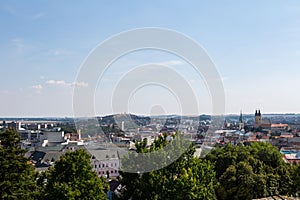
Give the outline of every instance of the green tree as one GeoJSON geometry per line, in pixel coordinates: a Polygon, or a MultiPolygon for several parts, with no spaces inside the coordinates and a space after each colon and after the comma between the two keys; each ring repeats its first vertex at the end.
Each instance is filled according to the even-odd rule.
{"type": "MultiPolygon", "coordinates": [[[[180,145],[183,139],[181,134],[177,133],[174,137],[178,137],[175,139],[167,142],[167,135],[165,134],[154,141],[150,148],[147,148],[147,141],[143,141],[139,143],[136,143],[137,153],[143,153],[157,151],[170,142],[173,142],[177,148],[172,150],[171,153],[181,153],[179,158],[174,162],[167,166],[167,167],[146,173],[141,174],[120,172],[122,177],[121,182],[125,187],[120,198],[123,199],[147,199],[151,200],[166,199],[216,199],[215,190],[215,173],[211,164],[210,161],[199,159],[194,157],[195,148],[191,145],[185,152],[184,149],[180,149],[180,145]]],[[[159,160],[159,162],[166,162],[167,156],[166,152],[161,152],[155,160],[159,160]]],[[[129,155],[129,159],[124,159],[124,165],[129,165],[132,160],[129,155]]],[[[150,163],[146,163],[143,165],[147,165],[150,163]]]]}
{"type": "Polygon", "coordinates": [[[0,199],[35,199],[38,194],[38,189],[35,180],[36,174],[33,167],[25,156],[26,151],[19,147],[20,137],[16,131],[12,129],[9,129],[0,133],[0,139],[1,143],[0,148],[0,199]]]}
{"type": "Polygon", "coordinates": [[[44,199],[58,199],[62,200],[89,199],[107,199],[106,195],[106,191],[108,188],[108,186],[103,179],[98,177],[96,173],[92,171],[92,167],[90,163],[90,155],[84,150],[80,149],[73,152],[70,151],[63,155],[47,173],[46,177],[47,183],[45,187],[45,194],[44,199]]]}
{"type": "Polygon", "coordinates": [[[293,183],[292,192],[293,196],[299,196],[300,194],[300,164],[295,164],[291,166],[293,170],[292,171],[293,183]]]}
{"type": "Polygon", "coordinates": [[[252,199],[253,197],[253,191],[255,187],[255,175],[252,168],[249,164],[248,162],[242,162],[244,161],[240,162],[236,165],[231,165],[227,168],[225,172],[220,178],[220,189],[223,191],[227,191],[225,196],[220,196],[220,198],[229,199],[252,199]]]}
{"type": "Polygon", "coordinates": [[[257,142],[247,146],[238,146],[226,145],[225,147],[213,149],[205,158],[215,164],[216,177],[219,182],[219,187],[217,190],[217,195],[219,199],[247,199],[260,198],[276,194],[287,195],[291,195],[294,182],[292,175],[293,170],[290,165],[284,162],[280,153],[277,149],[270,144],[257,142]]]}

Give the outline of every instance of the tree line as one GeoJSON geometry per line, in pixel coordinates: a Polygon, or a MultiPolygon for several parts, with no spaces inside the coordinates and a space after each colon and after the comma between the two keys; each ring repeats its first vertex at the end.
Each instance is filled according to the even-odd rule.
{"type": "MultiPolygon", "coordinates": [[[[173,140],[168,140],[168,135],[164,134],[155,140],[149,148],[146,140],[136,143],[136,152],[145,153],[161,149],[170,142],[175,144],[177,153],[179,148],[180,156],[176,161],[161,169],[145,173],[134,173],[120,172],[119,180],[122,186],[118,195],[114,195],[112,199],[143,199],[147,200],[172,199],[251,199],[277,195],[297,196],[300,191],[300,165],[288,164],[284,162],[280,153],[276,148],[267,143],[253,143],[246,146],[240,145],[236,146],[228,145],[221,147],[216,147],[203,158],[194,157],[195,148],[192,144],[187,150],[182,148],[183,137],[180,133],[176,133],[173,140]]],[[[90,161],[91,156],[83,149],[67,152],[49,170],[38,174],[25,156],[26,151],[19,147],[20,137],[16,131],[10,129],[0,133],[0,199],[106,199],[109,188],[106,178],[99,178],[92,168],[90,161]]],[[[128,167],[135,164],[132,153],[127,157],[123,158],[122,163],[128,167]]],[[[158,162],[166,162],[167,157],[163,151],[158,162]]]]}

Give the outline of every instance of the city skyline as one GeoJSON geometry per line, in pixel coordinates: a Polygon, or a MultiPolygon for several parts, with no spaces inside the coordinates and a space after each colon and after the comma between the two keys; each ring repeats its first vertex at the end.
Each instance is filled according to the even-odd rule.
{"type": "MultiPolygon", "coordinates": [[[[215,64],[222,80],[225,94],[225,114],[231,113],[238,114],[242,108],[244,114],[252,114],[255,110],[260,108],[263,113],[300,113],[300,107],[298,103],[300,96],[297,92],[300,84],[300,80],[297,76],[300,72],[300,2],[264,1],[240,2],[236,1],[228,2],[180,2],[166,1],[142,2],[134,1],[130,4],[123,2],[114,3],[108,2],[67,2],[51,1],[31,2],[1,1],[0,6],[0,20],[3,28],[0,38],[0,63],[2,72],[0,88],[1,107],[0,112],[0,117],[40,117],[44,116],[55,117],[73,116],[72,103],[72,92],[75,87],[86,88],[90,86],[85,82],[76,81],[76,77],[82,63],[93,49],[100,43],[108,38],[121,32],[137,28],[150,27],[158,27],[174,30],[186,35],[202,46],[215,64]]],[[[172,94],[160,87],[154,86],[143,88],[135,93],[128,101],[129,110],[116,110],[115,113],[132,112],[140,115],[159,114],[211,114],[212,107],[209,94],[204,81],[185,60],[165,52],[151,51],[147,50],[124,56],[111,65],[100,81],[95,94],[95,115],[100,116],[111,114],[109,95],[123,75],[133,68],[141,65],[148,64],[168,66],[183,77],[195,93],[200,112],[192,113],[181,113],[180,106],[172,94]]]]}

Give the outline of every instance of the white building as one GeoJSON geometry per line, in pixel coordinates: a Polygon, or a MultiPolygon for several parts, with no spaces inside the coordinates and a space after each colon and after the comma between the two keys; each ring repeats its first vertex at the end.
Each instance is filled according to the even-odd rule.
{"type": "Polygon", "coordinates": [[[54,128],[56,129],[45,130],[41,131],[40,134],[40,139],[42,142],[42,146],[52,145],[59,144],[63,142],[64,142],[64,131],[60,131],[62,130],[59,128],[54,128]]]}
{"type": "Polygon", "coordinates": [[[88,152],[92,155],[91,162],[92,167],[93,165],[93,170],[97,172],[98,176],[112,177],[116,177],[119,176],[120,163],[120,159],[117,150],[88,150],[88,152]]]}

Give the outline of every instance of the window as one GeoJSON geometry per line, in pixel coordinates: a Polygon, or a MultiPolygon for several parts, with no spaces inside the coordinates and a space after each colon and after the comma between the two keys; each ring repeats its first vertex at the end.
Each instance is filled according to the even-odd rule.
{"type": "Polygon", "coordinates": [[[111,163],[111,167],[113,167],[113,163],[111,163]]]}
{"type": "Polygon", "coordinates": [[[95,165],[95,168],[97,168],[97,165],[95,165]]]}
{"type": "Polygon", "coordinates": [[[105,166],[103,163],[102,165],[103,169],[105,166]]]}

